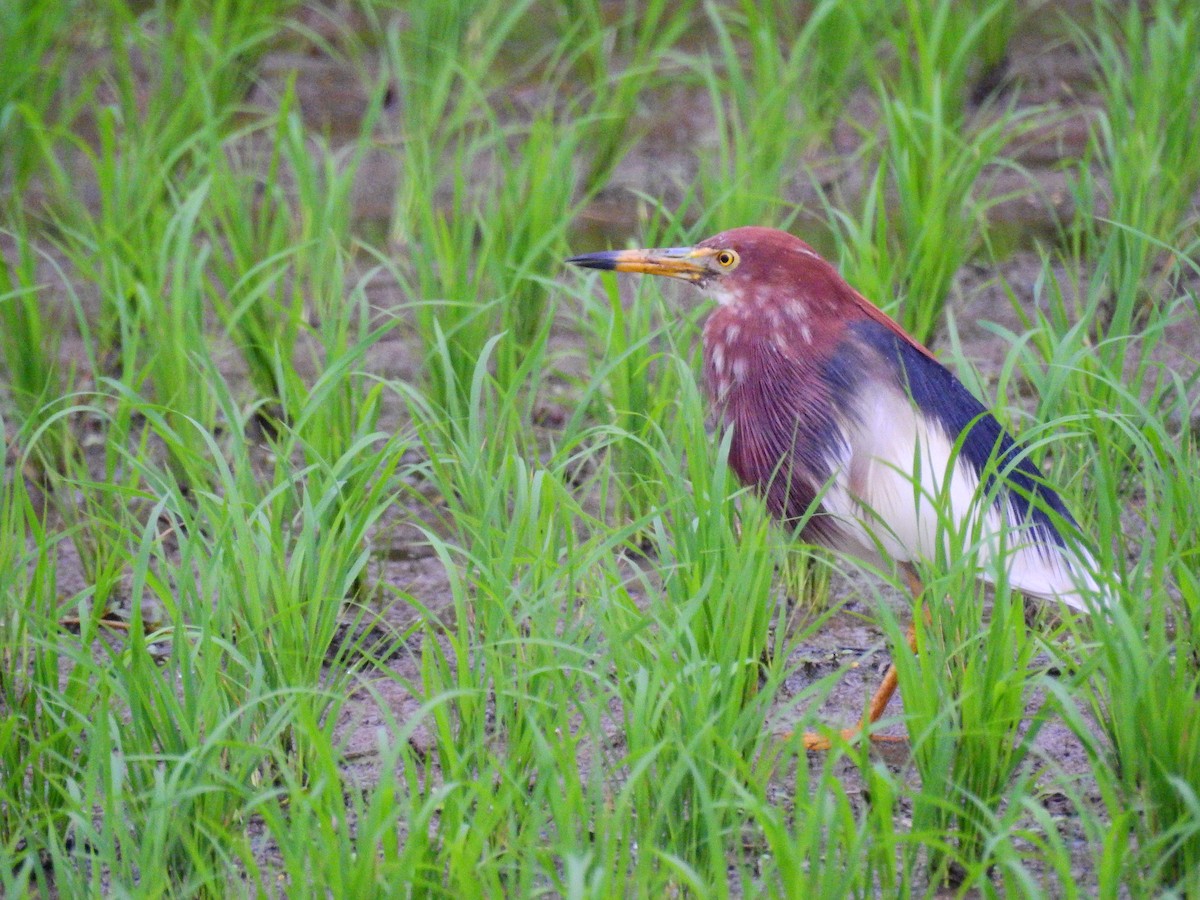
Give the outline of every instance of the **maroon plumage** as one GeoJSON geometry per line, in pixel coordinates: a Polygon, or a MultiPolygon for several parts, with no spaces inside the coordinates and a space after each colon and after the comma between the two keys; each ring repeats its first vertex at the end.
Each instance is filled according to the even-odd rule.
{"type": "Polygon", "coordinates": [[[587,267],[667,275],[691,281],[714,297],[719,304],[704,326],[705,377],[718,413],[732,430],[730,465],[742,481],[762,493],[771,512],[787,526],[802,523],[802,537],[878,563],[881,551],[901,563],[937,558],[939,550],[980,546],[981,577],[993,580],[1001,573],[1019,590],[1086,608],[1085,594],[1096,595],[1087,553],[1074,549],[1069,539],[1077,527],[1059,497],[993,416],[928,351],[855,290],[802,240],[773,229],[747,227],[720,233],[692,248],[608,252],[577,257],[569,261],[587,267]]]}
{"type": "MultiPolygon", "coordinates": [[[[719,234],[691,248],[605,252],[576,257],[568,262],[592,268],[665,275],[690,281],[713,296],[719,304],[704,326],[705,377],[716,408],[732,432],[729,463],[741,480],[762,494],[770,511],[788,527],[799,527],[804,538],[878,563],[888,556],[897,562],[915,593],[922,591],[912,563],[973,551],[982,579],[1007,581],[1013,588],[1085,610],[1111,601],[1094,580],[1095,561],[1070,540],[1078,528],[1056,492],[998,422],[931,353],[851,287],[803,241],[783,232],[762,228],[741,228],[719,234]]],[[[872,699],[864,721],[879,720],[898,684],[898,672],[893,664],[872,699]]],[[[803,745],[814,750],[831,746],[827,736],[807,732],[803,745]]],[[[841,731],[849,739],[860,729],[841,731]]],[[[911,629],[908,645],[917,650],[911,629]]]]}
{"type": "MultiPolygon", "coordinates": [[[[733,428],[729,463],[744,484],[755,486],[764,496],[771,512],[786,523],[798,522],[809,510],[832,473],[831,461],[845,450],[838,410],[844,409],[856,377],[831,362],[845,336],[844,320],[839,311],[848,298],[840,296],[844,282],[801,240],[779,252],[762,253],[761,243],[776,243],[767,229],[741,229],[732,236],[738,239],[743,281],[753,280],[754,288],[719,306],[704,324],[705,376],[709,392],[722,419],[733,428]]],[[[818,506],[804,529],[804,537],[819,543],[832,543],[831,527],[818,506]]],[[[726,246],[731,235],[722,233],[699,246],[726,246]]]]}

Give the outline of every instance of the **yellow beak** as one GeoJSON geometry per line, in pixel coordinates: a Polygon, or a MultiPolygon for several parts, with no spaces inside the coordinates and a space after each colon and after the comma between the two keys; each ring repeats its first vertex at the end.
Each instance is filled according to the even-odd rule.
{"type": "Polygon", "coordinates": [[[594,269],[668,276],[694,282],[710,272],[707,261],[714,251],[708,248],[686,248],[646,249],[602,252],[577,256],[567,259],[566,263],[594,269]]]}

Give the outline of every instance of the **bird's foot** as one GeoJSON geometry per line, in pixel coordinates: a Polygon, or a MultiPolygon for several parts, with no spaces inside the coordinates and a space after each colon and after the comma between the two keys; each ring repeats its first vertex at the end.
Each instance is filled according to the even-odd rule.
{"type": "MultiPolygon", "coordinates": [[[[802,743],[806,751],[822,752],[831,749],[833,742],[829,735],[813,732],[805,732],[802,736],[802,743]]],[[[907,741],[907,736],[872,733],[868,734],[870,740],[875,743],[903,743],[907,741]]],[[[842,740],[848,742],[852,741],[862,733],[861,725],[853,728],[843,729],[839,732],[842,740]]]]}

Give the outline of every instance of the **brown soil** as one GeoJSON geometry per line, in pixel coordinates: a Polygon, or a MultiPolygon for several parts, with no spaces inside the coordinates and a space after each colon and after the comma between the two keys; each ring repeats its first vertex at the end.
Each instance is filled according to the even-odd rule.
{"type": "MultiPolygon", "coordinates": [[[[959,341],[986,383],[996,376],[1009,347],[982,324],[990,321],[1017,331],[1023,330],[1003,285],[1032,305],[1034,283],[1043,270],[1032,240],[1050,237],[1071,212],[1062,163],[1080,156],[1095,101],[1088,86],[1087,64],[1074,49],[1052,36],[1033,34],[1016,41],[1008,68],[1022,104],[1046,105],[1063,115],[1020,151],[1020,159],[1042,190],[996,207],[993,219],[1013,235],[1013,254],[1000,266],[969,265],[960,273],[953,310],[959,341]]],[[[601,235],[633,236],[639,224],[638,193],[678,194],[695,169],[695,158],[687,148],[712,128],[705,96],[690,97],[694,116],[667,115],[651,107],[644,112],[650,133],[620,166],[609,190],[580,218],[580,251],[593,249],[601,235]]],[[[817,636],[794,652],[795,673],[780,702],[784,704],[807,683],[837,670],[845,673],[825,702],[821,715],[829,721],[850,724],[860,715],[864,700],[888,664],[888,651],[859,578],[835,578],[832,596],[850,599],[817,636]]],[[[268,55],[262,63],[263,80],[248,99],[268,106],[294,73],[300,106],[309,125],[347,142],[354,137],[367,100],[356,72],[332,58],[283,50],[268,55]]],[[[339,726],[353,780],[366,787],[378,779],[377,735],[385,720],[381,706],[398,722],[413,716],[420,702],[401,685],[419,680],[419,645],[415,639],[400,645],[387,664],[399,678],[376,677],[345,704],[339,726]]],[[[453,617],[447,575],[412,524],[420,520],[437,528],[424,506],[395,512],[379,531],[371,576],[448,621],[453,617]]],[[[365,229],[387,222],[397,182],[394,156],[380,152],[367,156],[355,194],[357,220],[365,229]]],[[[1039,757],[1067,776],[1084,775],[1090,766],[1081,746],[1065,727],[1051,721],[1036,739],[1039,757]]],[[[413,379],[419,365],[412,340],[397,330],[371,351],[370,366],[389,378],[413,379]]],[[[1200,358],[1200,331],[1193,321],[1174,328],[1164,349],[1164,362],[1190,370],[1200,358]]],[[[66,597],[87,587],[70,542],[59,543],[59,588],[66,597]]],[[[381,605],[379,630],[402,634],[419,612],[403,602],[381,605]]],[[[1086,883],[1087,846],[1071,819],[1070,803],[1053,793],[1043,799],[1078,840],[1080,873],[1086,883]]],[[[904,744],[887,744],[875,750],[884,764],[903,771],[910,765],[904,744]]],[[[64,362],[84,363],[81,341],[64,315],[64,362]]],[[[863,791],[855,765],[847,759],[838,768],[852,794],[863,791]]],[[[806,178],[797,177],[792,198],[819,209],[806,178]]],[[[246,377],[234,353],[224,354],[225,375],[234,379],[246,377]]],[[[834,136],[839,151],[850,151],[858,138],[848,127],[834,136]]],[[[380,306],[398,305],[406,299],[378,288],[371,299],[380,306]]],[[[411,741],[418,750],[431,748],[429,735],[418,726],[411,741]]],[[[993,187],[999,194],[1014,189],[1013,175],[1002,174],[993,187]]],[[[775,726],[781,735],[791,729],[795,715],[781,713],[775,726]]],[[[841,176],[837,160],[812,160],[813,164],[841,176]]],[[[325,19],[306,22],[336,40],[325,19]]],[[[888,713],[894,718],[903,715],[903,698],[896,698],[888,713]]],[[[910,600],[895,594],[894,606],[902,616],[910,600]]],[[[869,104],[864,96],[853,105],[869,116],[869,104]]],[[[88,285],[75,286],[89,304],[88,285]]],[[[1133,514],[1130,529],[1144,528],[1133,514]]],[[[1041,701],[1033,697],[1031,714],[1041,701]]],[[[399,423],[400,409],[390,411],[399,423]]]]}

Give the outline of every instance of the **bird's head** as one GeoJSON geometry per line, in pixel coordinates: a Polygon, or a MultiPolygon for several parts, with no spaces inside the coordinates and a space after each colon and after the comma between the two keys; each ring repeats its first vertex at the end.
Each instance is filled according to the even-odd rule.
{"type": "Polygon", "coordinates": [[[732,340],[731,334],[748,343],[767,339],[788,353],[824,351],[831,354],[847,328],[857,322],[873,321],[881,324],[926,357],[933,358],[931,352],[911,337],[893,320],[856,291],[805,242],[786,232],[764,227],[741,227],[716,234],[692,247],[610,251],[572,257],[567,262],[588,268],[669,276],[694,283],[721,303],[721,314],[710,317],[706,330],[706,341],[732,340]]]}
{"type": "Polygon", "coordinates": [[[744,227],[722,232],[691,247],[610,251],[571,257],[567,262],[587,268],[668,276],[691,282],[710,294],[722,305],[732,305],[767,297],[789,296],[809,277],[830,268],[805,242],[785,232],[762,227],[744,227]]]}

